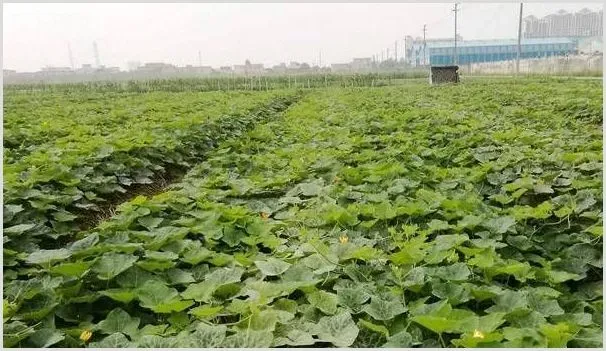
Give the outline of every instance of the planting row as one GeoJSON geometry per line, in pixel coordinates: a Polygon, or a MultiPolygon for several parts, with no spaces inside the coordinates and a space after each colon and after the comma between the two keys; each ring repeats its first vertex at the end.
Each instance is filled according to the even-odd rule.
{"type": "MultiPolygon", "coordinates": [[[[53,248],[64,244],[56,238],[75,232],[104,207],[128,193],[130,189],[151,184],[159,176],[170,176],[169,172],[189,167],[202,158],[205,151],[213,147],[223,139],[238,136],[247,129],[285,109],[294,99],[293,93],[225,94],[153,94],[118,98],[115,105],[109,96],[104,102],[107,106],[103,108],[95,102],[87,107],[74,107],[83,114],[63,113],[54,120],[43,107],[39,109],[40,115],[35,118],[41,126],[40,130],[32,130],[33,139],[46,138],[29,153],[12,163],[4,163],[4,244],[14,250],[30,252],[39,248],[53,248]],[[46,125],[51,129],[48,135],[42,132],[46,125]],[[114,112],[99,116],[106,108],[114,112]],[[150,103],[149,99],[156,99],[156,103],[150,103]]],[[[24,107],[6,116],[6,121],[19,116],[24,107]]],[[[13,124],[12,132],[24,132],[13,124]]]]}

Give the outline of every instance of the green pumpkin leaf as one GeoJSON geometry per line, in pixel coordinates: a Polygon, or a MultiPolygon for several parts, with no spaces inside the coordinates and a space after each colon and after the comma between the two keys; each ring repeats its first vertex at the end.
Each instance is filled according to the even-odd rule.
{"type": "Polygon", "coordinates": [[[57,249],[53,250],[39,250],[32,253],[27,256],[26,262],[30,264],[47,265],[57,261],[61,261],[71,257],[72,253],[66,249],[57,249]]]}
{"type": "Polygon", "coordinates": [[[98,273],[97,277],[102,280],[107,280],[111,279],[115,277],[129,268],[139,259],[135,256],[110,252],[101,256],[101,257],[92,268],[93,272],[98,273]]]}
{"type": "Polygon", "coordinates": [[[433,271],[433,275],[442,279],[449,281],[465,281],[470,276],[471,272],[465,263],[458,262],[447,266],[437,268],[433,271]]]}
{"type": "Polygon", "coordinates": [[[276,276],[281,274],[285,272],[285,271],[292,265],[281,260],[269,257],[266,261],[254,261],[255,264],[260,271],[266,276],[276,276]]]}
{"type": "Polygon", "coordinates": [[[267,348],[271,346],[273,338],[272,332],[268,331],[262,331],[248,330],[246,331],[241,331],[237,333],[226,338],[224,342],[221,347],[236,348],[267,348]]]}
{"type": "Polygon", "coordinates": [[[168,337],[163,337],[156,335],[144,335],[137,341],[136,346],[138,348],[162,348],[171,349],[177,347],[178,342],[176,338],[168,337]]]}
{"type": "Polygon", "coordinates": [[[502,234],[506,233],[509,229],[515,225],[515,219],[507,216],[503,216],[486,221],[484,225],[485,227],[493,232],[498,234],[502,234]]]}
{"type": "Polygon", "coordinates": [[[64,333],[56,329],[50,328],[45,328],[37,330],[34,334],[29,337],[28,342],[32,344],[32,346],[42,348],[47,348],[65,339],[64,333]]]}
{"type": "Polygon", "coordinates": [[[53,218],[58,221],[61,222],[69,222],[74,220],[79,217],[67,211],[61,211],[53,213],[53,218]]]}
{"type": "Polygon", "coordinates": [[[21,341],[27,338],[36,332],[34,328],[27,325],[20,321],[12,321],[9,323],[5,322],[3,330],[3,346],[8,348],[12,347],[16,345],[21,341]]]}
{"type": "Polygon", "coordinates": [[[315,342],[315,340],[311,334],[305,331],[296,329],[290,329],[282,336],[277,336],[274,340],[273,346],[277,347],[285,345],[294,346],[300,346],[313,345],[315,342]]]}
{"type": "Polygon", "coordinates": [[[366,313],[376,320],[384,321],[393,319],[395,317],[407,311],[406,307],[400,302],[396,300],[389,301],[376,297],[372,297],[371,302],[362,309],[366,313]]]}
{"type": "Polygon", "coordinates": [[[223,306],[214,306],[204,305],[189,310],[188,313],[191,314],[200,319],[207,319],[215,317],[219,312],[223,310],[223,306]]]}
{"type": "Polygon", "coordinates": [[[317,308],[321,311],[326,314],[331,315],[335,314],[337,310],[337,295],[320,290],[307,294],[307,299],[311,305],[317,308]]]}
{"type": "Polygon", "coordinates": [[[99,291],[100,294],[108,297],[112,299],[113,300],[124,303],[128,303],[137,297],[136,292],[130,289],[107,289],[109,290],[105,290],[99,291]]]}
{"type": "Polygon", "coordinates": [[[242,274],[244,273],[244,269],[237,267],[232,268],[219,268],[206,275],[205,281],[212,283],[218,286],[234,283],[240,282],[242,274]]]}
{"type": "Polygon", "coordinates": [[[127,348],[131,347],[131,344],[124,334],[118,332],[110,335],[101,340],[97,342],[91,342],[88,347],[95,348],[127,348]]]}
{"type": "Polygon", "coordinates": [[[376,324],[373,323],[363,319],[359,319],[358,326],[383,335],[384,336],[388,338],[389,338],[389,331],[385,326],[376,324]]]}
{"type": "Polygon", "coordinates": [[[92,262],[77,261],[77,262],[60,264],[52,267],[50,270],[51,273],[71,277],[79,278],[87,272],[92,265],[94,263],[92,262]]]}
{"type": "Polygon", "coordinates": [[[144,217],[138,218],[138,223],[149,230],[151,230],[159,226],[160,224],[164,220],[163,218],[159,218],[148,216],[144,217]]]}
{"type": "Polygon", "coordinates": [[[97,324],[96,329],[106,334],[121,333],[131,336],[138,334],[138,328],[140,323],[140,319],[135,317],[131,317],[128,313],[120,308],[115,308],[107,315],[105,319],[97,324]]]}
{"type": "Polygon", "coordinates": [[[186,299],[192,299],[196,301],[206,302],[206,303],[210,302],[211,298],[213,294],[216,290],[218,286],[216,283],[212,282],[206,281],[194,284],[190,284],[186,290],[181,293],[181,296],[186,299]]]}
{"type": "Polygon", "coordinates": [[[381,347],[386,348],[408,348],[413,346],[413,336],[409,333],[405,331],[400,331],[400,332],[388,338],[386,343],[381,347]]]}
{"type": "Polygon", "coordinates": [[[13,226],[6,228],[4,228],[4,233],[7,234],[22,234],[27,231],[35,227],[37,225],[33,224],[20,224],[18,225],[13,226]]]}
{"type": "Polygon", "coordinates": [[[364,303],[370,299],[370,295],[366,291],[361,288],[338,288],[337,291],[337,299],[339,305],[350,309],[356,313],[360,311],[364,303]]]}
{"type": "Polygon", "coordinates": [[[333,316],[322,317],[317,325],[317,336],[323,341],[329,342],[338,347],[346,347],[351,346],[357,337],[359,332],[358,328],[355,324],[351,316],[347,311],[333,316]]]}
{"type": "Polygon", "coordinates": [[[569,325],[565,323],[559,323],[555,325],[548,324],[541,326],[540,330],[542,334],[546,337],[548,343],[548,347],[561,348],[567,347],[568,342],[574,338],[574,333],[571,329],[569,325]]]}

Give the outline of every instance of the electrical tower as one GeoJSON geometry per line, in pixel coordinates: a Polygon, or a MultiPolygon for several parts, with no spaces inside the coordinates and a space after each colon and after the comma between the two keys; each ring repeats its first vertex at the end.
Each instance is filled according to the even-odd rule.
{"type": "Polygon", "coordinates": [[[99,55],[98,49],[96,41],[94,41],[93,44],[93,49],[94,53],[95,61],[97,68],[100,68],[101,65],[99,55]]]}

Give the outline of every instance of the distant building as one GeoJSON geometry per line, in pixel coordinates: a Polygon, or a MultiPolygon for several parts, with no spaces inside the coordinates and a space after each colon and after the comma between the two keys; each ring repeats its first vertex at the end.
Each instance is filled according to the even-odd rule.
{"type": "Polygon", "coordinates": [[[302,71],[307,71],[311,69],[311,67],[308,63],[304,62],[300,64],[299,70],[302,71]]]}
{"type": "Polygon", "coordinates": [[[590,37],[586,38],[580,38],[578,45],[578,51],[581,53],[603,53],[603,41],[602,37],[590,37]]]}
{"type": "Polygon", "coordinates": [[[97,69],[93,68],[91,64],[82,64],[81,68],[77,69],[76,73],[86,74],[90,74],[95,72],[96,70],[97,69]]]}
{"type": "Polygon", "coordinates": [[[47,73],[67,73],[72,72],[72,69],[68,67],[56,67],[49,66],[42,68],[42,70],[40,71],[47,73]]]}
{"type": "Polygon", "coordinates": [[[100,72],[107,73],[118,73],[120,72],[120,68],[118,67],[105,67],[101,69],[100,72]]]}
{"type": "Polygon", "coordinates": [[[172,73],[177,72],[177,67],[171,64],[159,63],[146,63],[146,64],[138,68],[137,71],[141,72],[152,73],[172,73]]]}
{"type": "Polygon", "coordinates": [[[234,65],[233,68],[233,72],[237,74],[247,74],[246,65],[234,65]]]}
{"type": "Polygon", "coordinates": [[[352,70],[357,71],[363,71],[368,70],[372,68],[372,59],[370,58],[354,58],[352,61],[351,66],[352,70]]]}
{"type": "Polygon", "coordinates": [[[335,64],[331,64],[331,71],[334,72],[350,72],[352,69],[351,64],[347,63],[339,63],[335,64]]]}
{"type": "MultiPolygon", "coordinates": [[[[416,63],[412,59],[413,57],[417,59],[424,55],[423,50],[428,46],[430,46],[435,43],[454,42],[454,37],[444,38],[428,38],[424,39],[421,37],[414,38],[414,40],[412,36],[405,36],[405,60],[408,64],[419,65],[423,65],[423,60],[419,60],[422,62],[416,63]]],[[[463,37],[457,33],[457,41],[463,41],[463,37]]]]}
{"type": "Polygon", "coordinates": [[[4,77],[16,75],[17,74],[16,70],[4,69],[3,70],[3,75],[4,77]]]}
{"type": "Polygon", "coordinates": [[[42,67],[41,71],[34,73],[39,76],[42,77],[59,76],[63,76],[74,73],[74,71],[69,67],[58,67],[48,66],[43,68],[42,67]]]}
{"type": "Polygon", "coordinates": [[[252,64],[247,67],[248,71],[248,73],[263,73],[264,71],[264,65],[262,64],[252,64]]]}
{"type": "Polygon", "coordinates": [[[297,62],[293,61],[291,61],[288,66],[287,68],[290,70],[299,70],[301,68],[301,64],[297,62]]]}
{"type": "Polygon", "coordinates": [[[275,65],[271,68],[272,72],[277,73],[286,73],[288,69],[286,64],[284,63],[280,63],[279,65],[275,65]]]}
{"type": "Polygon", "coordinates": [[[201,74],[208,74],[213,73],[213,70],[211,66],[198,66],[188,65],[180,70],[183,72],[201,74]]]}
{"type": "Polygon", "coordinates": [[[239,74],[260,74],[264,73],[264,65],[262,64],[252,64],[247,60],[245,64],[243,65],[234,65],[234,73],[239,74]]]}
{"type": "MultiPolygon", "coordinates": [[[[498,40],[477,40],[457,41],[457,64],[505,61],[515,59],[517,54],[517,39],[500,39],[498,40]]],[[[410,43],[410,49],[406,59],[407,63],[413,66],[434,65],[452,65],[454,61],[454,40],[432,41],[415,40],[410,43]]],[[[530,39],[523,39],[521,43],[521,59],[557,56],[563,56],[577,52],[577,42],[569,38],[534,38],[530,39]]]]}
{"type": "Polygon", "coordinates": [[[134,71],[138,69],[141,65],[141,62],[137,61],[131,61],[127,62],[128,71],[134,71]]]}
{"type": "Polygon", "coordinates": [[[233,72],[232,67],[228,66],[221,66],[219,69],[220,72],[225,73],[231,73],[233,72]]]}
{"type": "Polygon", "coordinates": [[[575,13],[571,13],[561,10],[556,13],[540,18],[531,15],[523,18],[523,38],[530,38],[565,37],[603,37],[603,10],[595,12],[585,8],[575,13]]]}

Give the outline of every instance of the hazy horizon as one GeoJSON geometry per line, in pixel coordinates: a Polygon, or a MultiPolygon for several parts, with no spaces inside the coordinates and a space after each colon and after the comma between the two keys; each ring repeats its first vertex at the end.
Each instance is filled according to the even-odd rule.
{"type": "MultiPolygon", "coordinates": [[[[26,72],[36,71],[45,66],[70,66],[68,43],[71,47],[75,67],[95,63],[92,42],[97,42],[101,64],[126,69],[128,61],[172,63],[181,66],[189,64],[198,65],[198,51],[200,51],[203,65],[213,66],[241,64],[247,59],[254,63],[262,63],[267,66],[294,61],[317,64],[321,52],[323,65],[350,61],[354,57],[372,57],[388,47],[393,58],[394,41],[398,40],[399,57],[403,51],[403,40],[406,35],[422,36],[423,25],[427,23],[427,38],[453,37],[454,28],[453,3],[391,3],[387,4],[333,3],[248,4],[238,3],[219,4],[203,3],[144,3],[50,4],[46,3],[26,4],[3,4],[3,68],[26,72]]],[[[458,17],[458,33],[465,39],[517,38],[519,3],[461,3],[458,17]]],[[[572,13],[586,7],[592,10],[603,9],[603,3],[524,3],[524,17],[531,15],[541,17],[562,9],[572,13]]]]}

